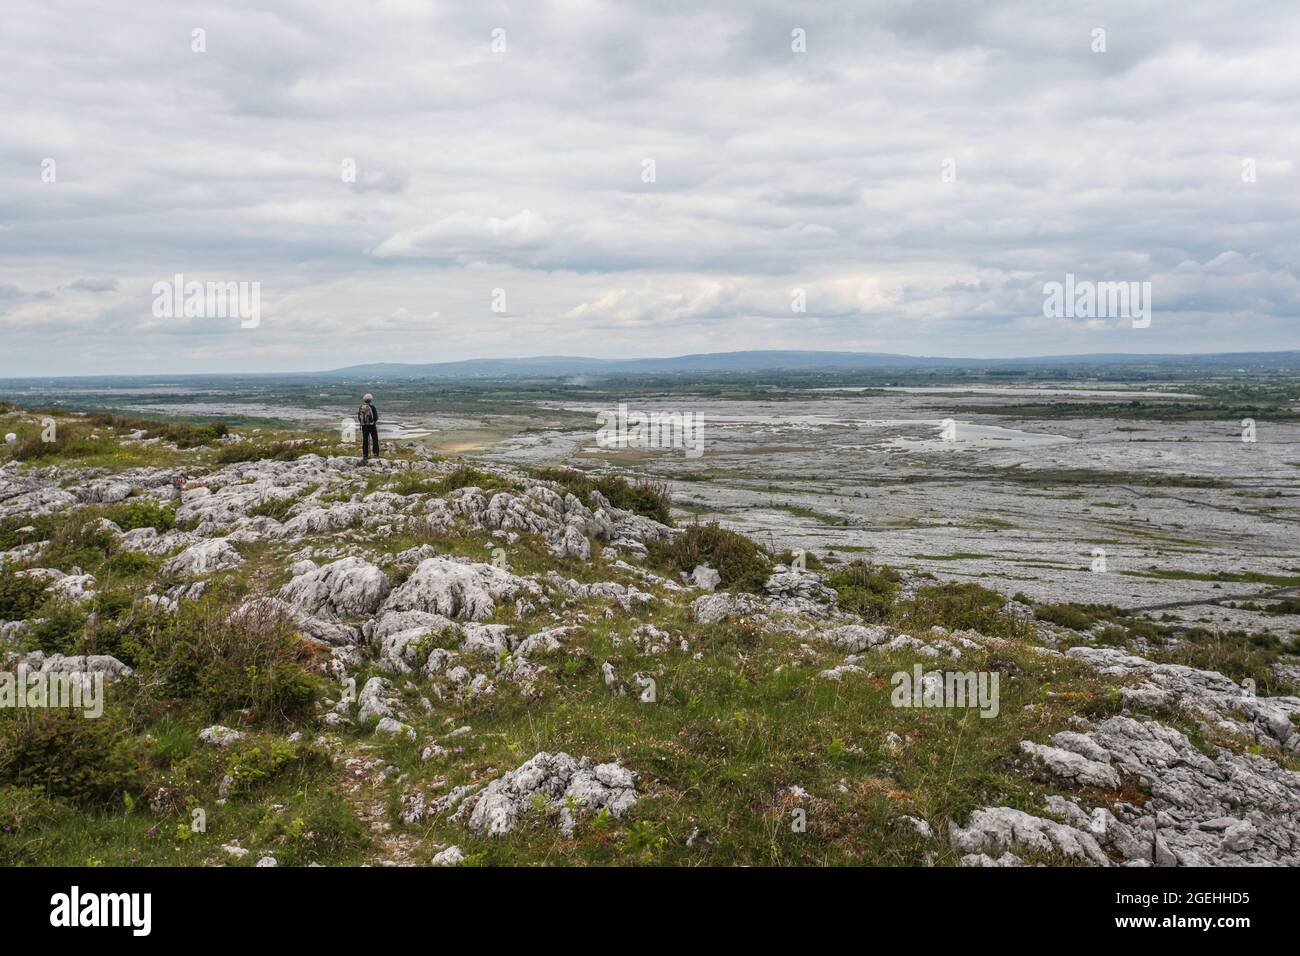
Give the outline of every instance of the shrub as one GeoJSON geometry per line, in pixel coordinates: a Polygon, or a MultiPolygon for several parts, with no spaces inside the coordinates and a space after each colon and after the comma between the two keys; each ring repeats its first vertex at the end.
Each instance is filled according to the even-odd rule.
{"type": "Polygon", "coordinates": [[[111,453],[117,449],[117,442],[110,436],[92,437],[92,430],[80,424],[60,423],[56,429],[54,442],[46,442],[38,431],[24,437],[11,449],[12,459],[19,461],[29,461],[60,457],[84,457],[111,453]]]}
{"type": "Polygon", "coordinates": [[[119,551],[110,557],[105,567],[110,574],[126,577],[155,577],[159,572],[164,561],[162,557],[135,551],[119,551]]]}
{"type": "MultiPolygon", "coordinates": [[[[826,565],[817,555],[809,551],[804,551],[803,558],[805,567],[809,570],[820,571],[825,569],[826,565]]],[[[786,548],[776,555],[777,562],[788,566],[793,566],[796,559],[796,554],[793,550],[786,548]]]]}
{"type": "Polygon", "coordinates": [[[220,601],[210,600],[184,603],[175,614],[142,616],[122,642],[125,658],[137,664],[144,678],[140,690],[145,703],[162,712],[178,709],[192,713],[198,719],[213,722],[247,709],[253,721],[279,722],[303,718],[310,715],[319,685],[298,663],[300,644],[289,623],[267,605],[254,604],[235,616],[220,601]]]}
{"type": "Polygon", "coordinates": [[[49,596],[44,592],[47,582],[34,576],[21,576],[0,566],[0,620],[8,621],[25,619],[46,601],[49,596]]]}
{"type": "Polygon", "coordinates": [[[329,761],[328,754],[307,744],[295,743],[279,740],[240,746],[227,760],[226,773],[231,779],[231,793],[246,794],[260,785],[270,781],[292,767],[328,766],[329,761]]]}
{"type": "Polygon", "coordinates": [[[151,526],[161,533],[171,530],[175,525],[175,508],[157,500],[141,498],[106,506],[103,510],[103,516],[114,522],[124,531],[128,531],[151,526]]]}
{"type": "Polygon", "coordinates": [[[1003,596],[976,583],[950,583],[921,587],[914,598],[896,607],[896,619],[903,625],[916,631],[926,630],[937,625],[952,630],[971,629],[990,636],[1016,636],[1022,626],[1015,618],[1000,613],[1000,609],[1006,602],[1003,596]]]}
{"type": "Polygon", "coordinates": [[[650,550],[652,559],[661,565],[680,571],[688,572],[698,565],[707,564],[719,572],[723,587],[734,590],[761,592],[771,572],[772,561],[759,545],[739,533],[723,528],[715,522],[701,524],[697,522],[686,527],[668,541],[651,543],[650,550]]]}
{"type": "Polygon", "coordinates": [[[889,616],[899,590],[901,578],[898,572],[887,566],[876,566],[864,561],[856,560],[830,574],[825,583],[839,594],[838,603],[841,608],[860,615],[871,622],[882,622],[889,616]]]}
{"type": "Polygon", "coordinates": [[[44,540],[48,540],[56,523],[54,516],[47,514],[38,516],[20,515],[4,519],[0,523],[0,550],[8,550],[22,545],[44,540]]]}
{"type": "Polygon", "coordinates": [[[29,621],[20,638],[22,646],[29,650],[40,650],[48,654],[58,653],[67,654],[80,653],[82,646],[82,639],[89,613],[87,609],[79,603],[71,600],[49,600],[39,608],[39,617],[29,621]]]}
{"type": "Polygon", "coordinates": [[[88,512],[76,512],[55,525],[50,535],[50,544],[42,557],[42,564],[69,572],[73,567],[92,568],[107,558],[115,542],[110,532],[99,526],[99,516],[88,512]]]}
{"type": "Polygon", "coordinates": [[[572,468],[549,467],[535,470],[533,474],[538,479],[557,483],[584,503],[590,504],[590,493],[597,490],[614,506],[667,524],[671,523],[671,496],[666,485],[642,480],[633,483],[618,474],[608,472],[594,478],[572,468]]]}
{"type": "Polygon", "coordinates": [[[1220,673],[1238,682],[1248,679],[1255,681],[1255,692],[1260,696],[1292,695],[1296,692],[1295,684],[1277,673],[1274,666],[1278,661],[1281,642],[1276,636],[1268,633],[1248,634],[1240,631],[1216,632],[1195,628],[1185,632],[1183,642],[1174,648],[1159,655],[1162,660],[1220,673]]]}
{"type": "MultiPolygon", "coordinates": [[[[445,494],[464,487],[477,487],[483,490],[496,490],[514,487],[513,483],[497,475],[468,466],[461,465],[446,475],[437,484],[438,494],[445,494]]],[[[417,472],[412,472],[402,476],[398,481],[399,487],[404,481],[418,484],[417,472]]],[[[401,495],[413,492],[399,492],[401,495]]]]}
{"type": "Polygon", "coordinates": [[[1086,631],[1100,621],[1114,621],[1119,613],[1119,609],[1110,606],[1063,603],[1041,605],[1035,608],[1035,616],[1040,620],[1075,630],[1086,631]]]}
{"type": "Polygon", "coordinates": [[[207,444],[228,434],[228,427],[222,422],[197,424],[180,422],[165,422],[114,415],[110,413],[93,413],[85,416],[84,421],[100,428],[111,428],[124,431],[144,431],[146,438],[158,438],[172,443],[181,448],[192,448],[207,444]]]}
{"type": "Polygon", "coordinates": [[[0,721],[0,784],[37,789],[51,796],[62,797],[82,807],[103,807],[121,805],[121,795],[141,785],[137,743],[128,738],[122,721],[107,713],[97,719],[88,719],[79,713],[55,709],[25,711],[22,716],[0,721]]]}

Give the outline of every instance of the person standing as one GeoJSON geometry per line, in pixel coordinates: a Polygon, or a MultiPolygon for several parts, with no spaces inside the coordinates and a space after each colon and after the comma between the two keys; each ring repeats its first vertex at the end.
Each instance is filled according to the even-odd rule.
{"type": "Polygon", "coordinates": [[[378,411],[373,402],[373,396],[367,393],[358,409],[358,421],[361,427],[363,452],[363,461],[369,461],[371,446],[375,457],[379,460],[380,455],[378,435],[378,411]]]}

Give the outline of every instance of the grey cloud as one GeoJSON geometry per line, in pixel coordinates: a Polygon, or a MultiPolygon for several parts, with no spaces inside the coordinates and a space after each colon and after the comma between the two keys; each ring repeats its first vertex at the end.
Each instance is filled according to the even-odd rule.
{"type": "Polygon", "coordinates": [[[75,291],[79,291],[96,293],[113,292],[118,288],[117,280],[109,278],[79,278],[67,284],[65,288],[75,291]]]}
{"type": "Polygon", "coordinates": [[[730,348],[865,348],[906,352],[990,354],[1297,347],[1297,219],[1294,49],[1300,41],[1300,8],[1276,0],[1234,12],[1211,0],[1180,2],[1177,18],[1117,0],[1072,3],[846,0],[799,6],[773,0],[515,5],[395,4],[369,8],[361,30],[354,3],[295,0],[191,10],[158,0],[107,9],[88,0],[20,1],[0,40],[6,122],[0,128],[0,323],[9,337],[0,372],[318,368],[353,360],[359,322],[383,327],[364,358],[417,360],[563,351],[622,355],[730,348]],[[1158,318],[1140,344],[1120,329],[1043,321],[1041,284],[1065,274],[1152,281],[1158,318]],[[149,313],[149,285],[178,271],[200,279],[262,282],[264,322],[256,331],[157,322],[149,313]],[[491,289],[508,290],[510,322],[486,309],[491,289]],[[789,289],[808,289],[809,314],[790,314],[789,289]],[[40,181],[41,158],[58,160],[58,182],[40,181]],[[806,30],[808,53],[790,50],[791,29],[806,30]],[[190,51],[193,28],[207,30],[207,53],[190,51]],[[1090,51],[1093,28],[1107,30],[1107,53],[1090,51]],[[491,30],[505,29],[508,52],[492,53],[491,30]],[[655,159],[657,181],[642,182],[642,159],[655,159]],[[1255,162],[1257,182],[1241,181],[1244,158],[1255,162]],[[357,162],[356,182],[339,176],[345,159],[357,162]],[[955,161],[956,182],[940,179],[947,159],[955,161]]]}

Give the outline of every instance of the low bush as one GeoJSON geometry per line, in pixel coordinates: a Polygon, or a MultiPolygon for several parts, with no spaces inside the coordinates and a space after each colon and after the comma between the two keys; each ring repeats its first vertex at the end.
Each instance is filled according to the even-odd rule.
{"type": "Polygon", "coordinates": [[[1214,632],[1195,627],[1183,634],[1182,639],[1177,645],[1156,655],[1161,661],[1182,664],[1199,669],[1218,672],[1238,682],[1253,680],[1255,693],[1260,696],[1294,695],[1298,690],[1295,683],[1278,674],[1275,668],[1281,654],[1296,651],[1295,642],[1285,643],[1275,635],[1266,632],[1251,634],[1242,631],[1214,632]]]}
{"type": "Polygon", "coordinates": [[[937,625],[952,630],[973,629],[985,635],[1007,637],[1019,636],[1025,626],[1011,615],[1000,613],[1006,600],[1002,595],[975,583],[948,583],[919,587],[914,598],[899,603],[895,608],[894,618],[899,625],[918,633],[937,625]]]}
{"type": "Polygon", "coordinates": [[[887,566],[877,566],[865,561],[856,560],[836,570],[827,576],[825,583],[839,594],[838,603],[842,609],[858,614],[870,622],[877,623],[884,621],[889,617],[900,588],[901,578],[898,572],[887,566]]]}
{"type": "Polygon", "coordinates": [[[44,515],[18,515],[0,520],[0,550],[8,550],[22,545],[49,539],[56,522],[54,515],[46,514],[44,515]]]}
{"type": "Polygon", "coordinates": [[[228,426],[222,422],[201,423],[165,422],[115,415],[105,412],[86,415],[84,421],[99,428],[110,428],[130,432],[143,431],[146,438],[158,438],[174,444],[180,448],[193,448],[210,443],[228,434],[228,426]]]}
{"type": "Polygon", "coordinates": [[[19,716],[0,720],[0,785],[32,788],[86,808],[120,806],[123,793],[131,792],[141,784],[140,745],[127,735],[122,721],[109,713],[91,720],[78,712],[52,709],[26,710],[19,716]]]}
{"type": "Polygon", "coordinates": [[[19,575],[0,564],[0,621],[22,620],[28,617],[49,598],[44,589],[48,582],[37,577],[19,575]]]}
{"type": "Polygon", "coordinates": [[[117,524],[124,532],[150,526],[162,534],[175,527],[175,507],[153,499],[141,498],[108,505],[102,509],[103,516],[117,524]]]}
{"type": "Polygon", "coordinates": [[[269,607],[254,604],[236,615],[219,599],[183,603],[175,614],[138,615],[131,631],[121,639],[123,658],[139,668],[141,703],[160,717],[173,711],[192,714],[197,719],[213,723],[244,711],[253,722],[280,723],[310,717],[320,682],[304,670],[299,661],[303,649],[289,622],[269,607]]]}
{"type": "Polygon", "coordinates": [[[11,448],[11,455],[14,460],[27,462],[53,458],[68,457],[75,458],[114,453],[118,447],[117,442],[111,435],[95,436],[92,429],[79,423],[75,424],[58,424],[53,441],[46,441],[39,430],[24,436],[11,448]]]}
{"type": "Polygon", "coordinates": [[[707,565],[718,571],[723,588],[760,593],[770,574],[773,566],[772,560],[760,546],[745,536],[725,528],[714,522],[703,524],[697,522],[687,526],[667,541],[651,543],[650,549],[651,559],[660,565],[676,571],[690,572],[698,565],[707,565]]]}
{"type": "Polygon", "coordinates": [[[40,650],[48,654],[77,654],[83,652],[83,637],[90,611],[82,604],[69,600],[49,600],[36,611],[37,617],[29,621],[20,638],[21,646],[27,651],[40,650]]]}
{"type": "Polygon", "coordinates": [[[227,464],[262,460],[266,459],[284,461],[290,461],[312,453],[312,449],[296,442],[282,441],[265,444],[253,441],[242,441],[223,446],[216,455],[216,460],[222,464],[227,464]]]}
{"type": "Polygon", "coordinates": [[[114,546],[114,539],[111,532],[100,526],[100,516],[87,511],[73,513],[54,525],[49,538],[50,543],[41,559],[43,565],[69,572],[74,566],[86,570],[92,569],[108,557],[114,546]]]}
{"type": "Polygon", "coordinates": [[[305,743],[291,743],[280,739],[239,745],[227,760],[226,774],[230,779],[230,793],[238,795],[246,794],[271,781],[292,768],[305,768],[329,766],[329,757],[324,751],[305,743]]]}
{"type": "Polygon", "coordinates": [[[572,468],[549,467],[535,470],[532,475],[540,480],[555,482],[586,504],[591,504],[589,496],[592,491],[598,491],[614,506],[671,525],[671,496],[666,485],[643,480],[630,482],[620,475],[610,472],[593,477],[572,468]]]}

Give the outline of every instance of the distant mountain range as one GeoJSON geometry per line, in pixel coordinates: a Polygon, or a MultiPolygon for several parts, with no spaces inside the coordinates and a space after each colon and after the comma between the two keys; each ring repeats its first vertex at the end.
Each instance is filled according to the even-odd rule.
{"type": "Polygon", "coordinates": [[[1177,367],[1183,370],[1276,370],[1300,373],[1300,350],[1256,352],[1189,354],[1085,354],[1036,357],[978,358],[927,357],[885,353],[796,350],[762,350],[694,354],[656,358],[603,359],[577,356],[479,359],[423,364],[380,362],[312,372],[187,373],[163,372],[148,374],[12,377],[0,378],[9,387],[40,385],[48,387],[60,382],[76,381],[80,387],[159,381],[210,380],[259,382],[333,379],[366,381],[536,378],[607,377],[644,375],[667,376],[710,374],[750,375],[781,372],[806,374],[848,372],[859,370],[887,371],[962,370],[1004,371],[1052,368],[1084,370],[1112,367],[1177,367]]]}
{"type": "Polygon", "coordinates": [[[884,353],[816,351],[742,351],[696,354],[662,358],[604,359],[570,356],[545,356],[509,359],[478,359],[428,364],[370,363],[316,373],[323,376],[364,379],[489,378],[536,376],[703,373],[877,369],[968,368],[976,369],[1018,366],[1080,365],[1093,366],[1178,364],[1232,367],[1300,368],[1300,351],[1198,354],[1101,354],[979,359],[913,356],[884,353]]]}

